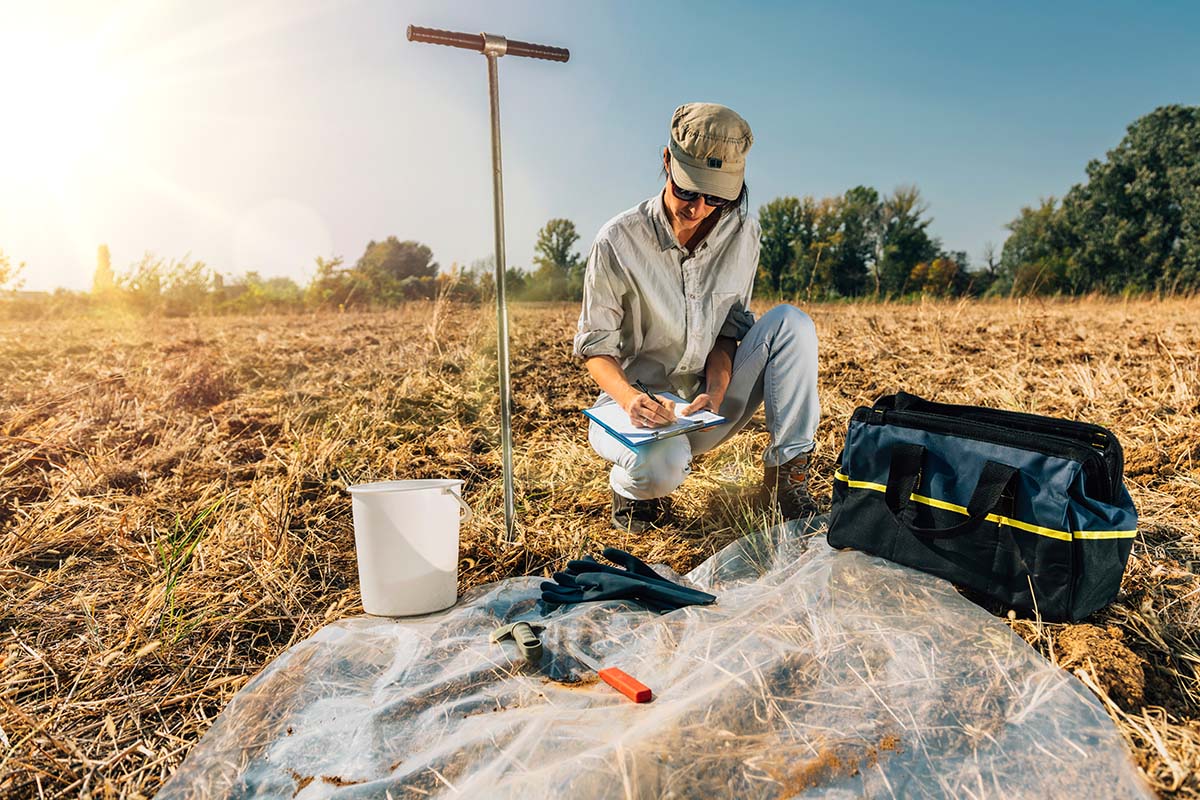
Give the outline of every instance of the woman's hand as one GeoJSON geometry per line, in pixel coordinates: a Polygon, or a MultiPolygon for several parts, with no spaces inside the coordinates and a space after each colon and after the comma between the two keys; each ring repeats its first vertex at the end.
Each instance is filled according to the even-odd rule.
{"type": "Polygon", "coordinates": [[[633,425],[642,428],[658,428],[676,421],[675,403],[666,399],[660,399],[657,403],[643,392],[635,392],[624,407],[628,414],[633,425]]]}
{"type": "Polygon", "coordinates": [[[678,412],[683,416],[689,415],[704,410],[719,414],[719,410],[723,397],[718,396],[714,393],[701,393],[690,403],[678,412]]]}

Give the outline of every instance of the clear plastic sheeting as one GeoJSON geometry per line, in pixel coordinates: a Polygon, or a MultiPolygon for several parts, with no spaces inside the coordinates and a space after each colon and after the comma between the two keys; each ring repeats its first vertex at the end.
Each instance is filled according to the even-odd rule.
{"type": "Polygon", "coordinates": [[[686,576],[692,584],[718,595],[718,604],[656,615],[623,601],[563,607],[543,616],[538,606],[538,578],[516,578],[477,588],[446,612],[415,619],[353,618],[333,623],[279,657],[234,697],[158,797],[424,798],[429,796],[495,798],[877,798],[1151,797],[1102,705],[1072,676],[1050,664],[1005,626],[940,580],[860,553],[833,551],[813,529],[783,527],[742,538],[686,576]],[[499,624],[520,619],[544,622],[545,660],[537,667],[522,662],[513,644],[490,644],[487,637],[499,624]],[[602,682],[575,657],[581,654],[623,669],[654,689],[654,701],[636,705],[602,682]]]}

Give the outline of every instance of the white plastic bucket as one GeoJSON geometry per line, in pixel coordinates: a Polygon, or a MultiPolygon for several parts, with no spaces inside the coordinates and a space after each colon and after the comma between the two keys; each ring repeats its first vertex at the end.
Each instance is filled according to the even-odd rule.
{"type": "Polygon", "coordinates": [[[457,601],[457,576],[460,523],[471,520],[472,511],[460,497],[462,480],[436,479],[392,481],[361,484],[350,487],[359,575],[363,607],[368,614],[383,616],[404,616],[431,613],[451,606],[457,601]]]}

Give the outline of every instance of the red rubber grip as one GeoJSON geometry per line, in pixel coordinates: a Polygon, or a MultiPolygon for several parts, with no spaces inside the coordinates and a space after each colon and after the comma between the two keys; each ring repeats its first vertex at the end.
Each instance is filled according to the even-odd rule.
{"type": "Polygon", "coordinates": [[[600,678],[634,702],[639,703],[649,702],[652,698],[652,690],[617,667],[609,667],[599,671],[600,678]]]}

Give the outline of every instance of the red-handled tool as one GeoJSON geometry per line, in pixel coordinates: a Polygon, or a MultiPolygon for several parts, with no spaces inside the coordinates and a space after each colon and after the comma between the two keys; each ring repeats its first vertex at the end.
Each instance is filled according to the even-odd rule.
{"type": "Polygon", "coordinates": [[[592,659],[572,651],[571,655],[595,671],[602,680],[620,692],[635,703],[642,703],[649,702],[653,696],[651,689],[619,668],[615,667],[601,668],[600,664],[592,659]]]}

